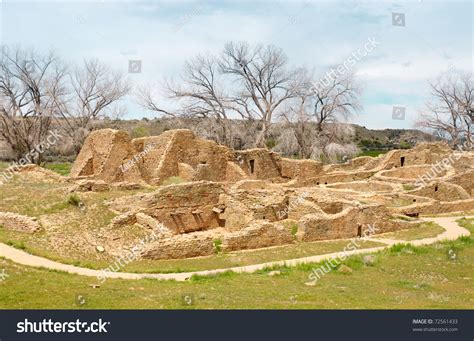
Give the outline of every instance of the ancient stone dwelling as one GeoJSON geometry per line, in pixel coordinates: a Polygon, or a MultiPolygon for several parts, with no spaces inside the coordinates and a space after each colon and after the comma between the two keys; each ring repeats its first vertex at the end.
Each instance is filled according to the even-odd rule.
{"type": "Polygon", "coordinates": [[[315,176],[321,172],[321,164],[310,160],[297,161],[282,158],[277,154],[264,149],[254,149],[242,151],[234,151],[224,146],[219,145],[214,142],[198,138],[189,130],[180,129],[168,131],[158,136],[145,137],[132,140],[127,133],[110,129],[106,129],[91,133],[87,139],[74,165],[71,175],[77,177],[88,176],[108,182],[145,182],[151,185],[159,185],[171,177],[178,177],[186,181],[198,181],[202,180],[220,182],[234,182],[245,179],[290,179],[296,177],[297,173],[305,172],[305,176],[315,176]]]}
{"type": "Polygon", "coordinates": [[[237,151],[197,137],[189,130],[172,130],[157,136],[132,139],[124,132],[107,129],[91,133],[76,160],[71,175],[78,191],[106,190],[112,185],[125,188],[152,187],[152,192],[117,199],[109,202],[109,208],[118,214],[112,223],[114,228],[125,228],[132,225],[159,231],[160,237],[148,246],[142,257],[155,259],[191,257],[215,254],[216,250],[229,251],[258,248],[300,242],[361,236],[367,224],[376,224],[379,233],[405,228],[411,224],[406,217],[416,218],[420,214],[474,210],[474,152],[454,152],[444,143],[421,144],[410,150],[395,150],[376,158],[360,157],[343,164],[327,165],[311,160],[298,160],[288,159],[266,149],[256,149],[237,151]]]}

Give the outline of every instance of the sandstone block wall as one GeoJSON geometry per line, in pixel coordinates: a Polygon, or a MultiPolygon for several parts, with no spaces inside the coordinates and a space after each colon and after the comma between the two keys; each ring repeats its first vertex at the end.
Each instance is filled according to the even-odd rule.
{"type": "Polygon", "coordinates": [[[312,241],[329,239],[352,238],[356,237],[367,228],[369,224],[375,224],[378,229],[377,233],[389,232],[397,229],[397,224],[388,219],[389,215],[388,209],[381,205],[374,205],[362,207],[350,207],[339,213],[335,214],[311,214],[304,217],[300,220],[300,225],[302,229],[302,241],[312,241]]]}
{"type": "Polygon", "coordinates": [[[141,174],[137,164],[133,163],[124,171],[123,165],[132,160],[136,152],[132,144],[130,137],[125,132],[107,129],[96,131],[91,133],[86,140],[71,170],[71,177],[93,176],[94,178],[108,182],[118,182],[122,181],[137,182],[141,180],[141,174]]]}
{"type": "MultiPolygon", "coordinates": [[[[207,230],[221,226],[225,224],[214,210],[219,204],[220,196],[224,193],[224,189],[222,185],[218,183],[201,181],[202,182],[185,183],[160,187],[157,191],[147,194],[134,196],[133,198],[118,199],[110,203],[112,209],[119,212],[127,212],[131,211],[135,214],[139,213],[143,213],[155,219],[166,226],[169,230],[176,234],[187,233],[195,231],[207,230]]],[[[125,221],[134,221],[124,217],[125,221]]]]}
{"type": "Polygon", "coordinates": [[[214,233],[210,233],[207,231],[202,232],[198,232],[191,234],[186,234],[174,236],[167,238],[161,239],[148,246],[147,250],[141,256],[146,259],[168,259],[187,258],[211,255],[216,253],[214,241],[218,238],[214,233]]]}
{"type": "Polygon", "coordinates": [[[222,231],[208,231],[198,232],[191,234],[177,235],[161,239],[148,246],[146,251],[141,256],[146,259],[166,259],[187,258],[212,255],[221,252],[229,252],[238,250],[255,249],[265,247],[289,244],[294,242],[294,238],[288,230],[281,225],[260,221],[255,221],[244,229],[230,233],[226,233],[222,231]]]}
{"type": "MultiPolygon", "coordinates": [[[[132,140],[125,132],[108,129],[93,132],[88,136],[71,172],[71,177],[90,177],[110,182],[126,181],[131,182],[146,182],[153,185],[159,185],[171,177],[179,177],[186,181],[197,181],[201,180],[216,181],[236,181],[247,178],[254,179],[269,179],[282,178],[282,160],[279,155],[265,149],[254,149],[242,151],[234,151],[229,148],[207,140],[196,137],[192,131],[184,129],[170,130],[158,136],[145,137],[132,140]]],[[[286,177],[317,174],[321,164],[311,160],[299,161],[285,160],[286,177]]]]}
{"type": "Polygon", "coordinates": [[[319,162],[312,160],[295,160],[284,158],[281,161],[281,176],[285,178],[293,179],[299,177],[305,178],[312,177],[316,177],[321,175],[323,167],[321,162],[319,162]]]}
{"type": "Polygon", "coordinates": [[[281,157],[276,153],[270,152],[265,149],[248,149],[250,150],[239,151],[235,151],[234,161],[244,171],[248,178],[253,179],[272,179],[281,177],[281,157]]]}
{"type": "Polygon", "coordinates": [[[241,230],[233,233],[224,235],[223,242],[223,251],[232,251],[246,249],[253,249],[286,244],[294,242],[294,239],[289,230],[282,225],[256,221],[241,230]]]}
{"type": "MultiPolygon", "coordinates": [[[[467,193],[468,193],[472,196],[474,196],[474,168],[473,170],[469,170],[464,173],[456,175],[447,180],[449,181],[447,182],[460,186],[465,189],[467,193]]],[[[473,166],[474,164],[474,159],[473,161],[473,166]]]]}

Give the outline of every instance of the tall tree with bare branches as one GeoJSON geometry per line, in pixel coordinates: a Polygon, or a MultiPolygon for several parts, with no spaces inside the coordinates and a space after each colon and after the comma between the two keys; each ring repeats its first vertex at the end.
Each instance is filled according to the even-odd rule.
{"type": "Polygon", "coordinates": [[[42,153],[30,153],[44,141],[50,132],[54,116],[54,98],[60,95],[64,90],[65,71],[61,66],[57,57],[54,53],[40,54],[32,50],[25,50],[18,47],[13,49],[3,45],[0,56],[0,132],[1,136],[11,148],[15,154],[17,159],[25,158],[32,162],[40,164],[42,157],[42,153]],[[27,153],[32,155],[31,159],[26,158],[27,153]]]}
{"type": "Polygon", "coordinates": [[[232,132],[229,120],[229,113],[232,109],[229,105],[228,97],[225,93],[225,89],[218,67],[218,63],[215,57],[208,55],[199,55],[185,62],[184,69],[180,77],[181,85],[168,81],[164,83],[164,95],[169,99],[181,101],[181,108],[173,112],[165,108],[157,103],[157,99],[149,88],[140,88],[138,95],[140,104],[147,109],[172,117],[182,116],[186,117],[191,116],[195,117],[206,118],[212,132],[210,137],[220,143],[228,146],[232,146],[232,132]]]}
{"type": "Polygon", "coordinates": [[[297,70],[289,70],[288,61],[284,51],[272,45],[265,46],[261,45],[251,46],[244,42],[235,43],[230,42],[225,45],[223,53],[219,63],[222,73],[233,76],[235,80],[240,86],[234,94],[234,109],[249,120],[257,120],[261,123],[260,132],[254,145],[264,148],[268,130],[275,115],[286,101],[296,96],[297,92],[299,79],[297,70]]]}
{"type": "Polygon", "coordinates": [[[440,76],[430,84],[432,99],[426,104],[426,108],[419,113],[419,118],[417,124],[432,131],[439,136],[450,141],[451,145],[454,147],[458,146],[462,139],[466,139],[472,146],[473,139],[474,117],[474,83],[472,73],[465,73],[454,72],[440,76]]]}
{"type": "Polygon", "coordinates": [[[362,91],[361,86],[357,83],[353,72],[348,72],[341,74],[335,74],[332,78],[322,79],[317,82],[313,72],[305,71],[297,92],[297,97],[291,101],[286,110],[280,115],[288,129],[292,131],[298,147],[300,158],[308,158],[312,155],[318,157],[325,153],[326,147],[330,144],[338,144],[343,143],[346,136],[351,134],[351,129],[344,123],[349,117],[359,113],[362,108],[360,97],[362,91]]]}
{"type": "Polygon", "coordinates": [[[61,125],[66,133],[72,140],[74,149],[76,153],[80,150],[85,137],[92,128],[93,123],[97,120],[108,116],[112,116],[118,108],[114,105],[130,92],[131,88],[129,83],[125,76],[120,72],[114,71],[96,59],[91,60],[84,60],[83,64],[79,67],[74,68],[68,75],[68,81],[67,86],[62,93],[58,93],[54,98],[56,116],[60,119],[61,125]]]}

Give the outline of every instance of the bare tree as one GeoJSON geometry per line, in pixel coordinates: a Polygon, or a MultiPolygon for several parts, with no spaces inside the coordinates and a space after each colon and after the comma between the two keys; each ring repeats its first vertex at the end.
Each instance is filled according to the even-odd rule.
{"type": "Polygon", "coordinates": [[[232,75],[240,85],[233,98],[234,108],[244,117],[250,120],[257,120],[261,123],[260,132],[254,144],[258,147],[265,147],[267,133],[275,114],[281,107],[284,102],[296,96],[298,80],[295,70],[289,70],[287,58],[281,49],[271,45],[264,46],[258,45],[252,47],[243,42],[238,43],[228,42],[225,47],[219,63],[221,71],[225,74],[232,75]]]}
{"type": "Polygon", "coordinates": [[[427,103],[425,109],[419,113],[418,125],[433,131],[440,137],[448,139],[453,147],[457,146],[464,137],[472,145],[473,135],[474,95],[474,84],[472,74],[468,73],[464,74],[460,73],[451,73],[440,77],[430,84],[431,90],[432,100],[427,103]]]}
{"type": "Polygon", "coordinates": [[[288,109],[279,116],[283,119],[283,128],[287,131],[280,135],[280,139],[279,143],[282,143],[291,149],[294,149],[293,145],[296,144],[298,151],[298,156],[301,158],[309,158],[312,153],[313,144],[316,137],[316,131],[314,122],[309,114],[306,101],[306,97],[300,97],[299,100],[295,100],[293,105],[290,105],[288,109]]]}
{"type": "Polygon", "coordinates": [[[43,155],[35,150],[43,143],[50,131],[54,114],[54,98],[63,92],[65,74],[55,54],[51,53],[43,55],[35,52],[22,49],[18,47],[10,49],[4,45],[1,50],[0,61],[0,132],[1,136],[11,148],[15,154],[17,159],[24,159],[30,162],[40,164],[43,155]]]}
{"type": "Polygon", "coordinates": [[[460,108],[461,116],[464,123],[464,136],[470,146],[472,146],[474,141],[474,81],[472,73],[467,73],[460,76],[460,80],[459,93],[455,97],[456,100],[460,108]]]}
{"type": "Polygon", "coordinates": [[[240,132],[235,130],[235,124],[230,124],[233,117],[243,119],[247,126],[257,129],[257,133],[251,135],[255,140],[254,146],[265,147],[270,127],[274,119],[279,115],[286,112],[289,116],[297,116],[294,126],[302,156],[311,154],[308,136],[311,132],[307,128],[307,122],[317,122],[321,134],[326,123],[334,122],[335,116],[347,116],[359,108],[358,95],[352,76],[346,77],[338,76],[328,85],[317,91],[309,91],[312,87],[312,80],[305,69],[289,69],[287,58],[282,50],[272,45],[259,45],[251,46],[244,42],[236,43],[230,42],[225,45],[222,55],[217,58],[210,56],[198,56],[186,62],[179,85],[166,81],[163,87],[166,98],[182,102],[177,110],[166,109],[158,103],[150,88],[142,88],[138,95],[140,104],[149,110],[172,117],[185,117],[189,116],[206,118],[209,126],[205,133],[214,135],[217,142],[234,147],[234,139],[242,138],[240,132]],[[285,111],[285,106],[291,102],[295,107],[285,111]]]}
{"type": "Polygon", "coordinates": [[[72,139],[74,149],[76,153],[80,150],[83,142],[89,131],[93,129],[93,125],[96,120],[109,116],[114,116],[119,108],[115,104],[130,92],[130,86],[128,81],[123,74],[112,70],[94,58],[93,60],[84,60],[83,65],[74,69],[68,76],[68,87],[54,97],[55,108],[56,116],[61,120],[61,125],[68,136],[72,139]]]}
{"type": "Polygon", "coordinates": [[[322,132],[324,129],[324,125],[337,122],[341,120],[346,120],[353,115],[358,113],[362,108],[360,97],[362,91],[360,85],[356,82],[354,72],[347,72],[340,74],[336,74],[329,79],[325,79],[313,84],[309,91],[306,95],[313,108],[311,116],[313,116],[317,124],[318,131],[322,132]]]}
{"type": "MultiPolygon", "coordinates": [[[[297,97],[291,101],[291,105],[281,115],[286,127],[291,130],[298,145],[300,158],[307,158],[311,156],[318,158],[326,153],[326,147],[330,144],[344,144],[344,141],[352,132],[349,126],[340,122],[346,121],[349,117],[358,113],[362,108],[360,101],[361,88],[355,80],[354,73],[335,74],[331,79],[323,79],[316,84],[313,72],[306,71],[298,89],[297,97]]],[[[342,149],[332,148],[333,151],[342,149]]]]}
{"type": "Polygon", "coordinates": [[[210,126],[206,129],[217,142],[228,146],[232,146],[232,131],[229,120],[229,113],[232,109],[229,105],[228,97],[225,93],[225,88],[223,82],[220,78],[217,61],[215,57],[208,55],[199,55],[185,62],[184,70],[180,78],[182,85],[177,85],[171,82],[165,82],[164,87],[166,98],[179,101],[182,100],[182,105],[180,109],[174,112],[164,108],[156,103],[156,98],[152,93],[149,88],[143,88],[138,92],[139,100],[142,106],[150,110],[173,117],[180,116],[188,116],[206,118],[206,124],[210,126]]]}

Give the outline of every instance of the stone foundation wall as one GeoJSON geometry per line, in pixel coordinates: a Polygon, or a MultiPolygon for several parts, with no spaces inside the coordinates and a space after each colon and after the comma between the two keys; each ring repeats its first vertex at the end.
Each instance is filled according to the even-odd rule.
{"type": "Polygon", "coordinates": [[[227,234],[223,236],[223,251],[233,251],[247,249],[253,249],[279,245],[289,244],[295,241],[289,230],[282,225],[278,224],[274,224],[262,221],[256,221],[245,228],[239,231],[233,233],[227,234]]]}
{"type": "Polygon", "coordinates": [[[22,232],[29,233],[33,233],[40,230],[42,228],[39,224],[35,219],[25,216],[7,212],[0,212],[0,225],[3,225],[7,229],[22,232]]]}
{"type": "Polygon", "coordinates": [[[377,206],[373,205],[360,208],[354,207],[347,208],[341,212],[336,214],[312,214],[305,216],[301,219],[299,224],[302,229],[302,241],[311,241],[331,239],[352,238],[357,237],[360,231],[362,232],[368,228],[368,225],[374,225],[379,229],[376,233],[390,232],[399,228],[398,224],[388,220],[389,212],[383,205],[377,206]]]}

